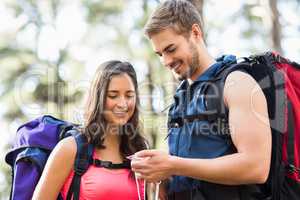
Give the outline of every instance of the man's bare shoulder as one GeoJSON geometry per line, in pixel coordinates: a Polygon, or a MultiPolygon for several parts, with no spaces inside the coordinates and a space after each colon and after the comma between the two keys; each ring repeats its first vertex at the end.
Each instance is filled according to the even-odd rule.
{"type": "Polygon", "coordinates": [[[224,100],[226,105],[230,106],[230,102],[247,104],[253,102],[253,100],[258,101],[265,101],[265,97],[259,85],[253,77],[249,74],[245,72],[239,71],[235,71],[231,73],[230,73],[226,79],[224,89],[224,100]]]}

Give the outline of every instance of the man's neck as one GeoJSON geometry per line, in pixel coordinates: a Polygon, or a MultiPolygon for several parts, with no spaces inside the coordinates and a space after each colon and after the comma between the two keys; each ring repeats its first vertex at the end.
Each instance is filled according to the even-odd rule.
{"type": "Polygon", "coordinates": [[[199,56],[199,65],[193,74],[188,80],[189,84],[192,84],[193,82],[194,81],[202,74],[211,66],[215,63],[216,63],[216,60],[211,56],[207,53],[206,53],[202,54],[202,56],[199,56]]]}

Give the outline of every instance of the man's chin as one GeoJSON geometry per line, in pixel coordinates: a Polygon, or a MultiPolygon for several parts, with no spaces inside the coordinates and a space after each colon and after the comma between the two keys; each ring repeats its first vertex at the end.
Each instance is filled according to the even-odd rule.
{"type": "Polygon", "coordinates": [[[175,72],[173,72],[174,77],[178,80],[181,81],[185,80],[186,78],[187,80],[187,76],[183,74],[179,74],[175,72]]]}

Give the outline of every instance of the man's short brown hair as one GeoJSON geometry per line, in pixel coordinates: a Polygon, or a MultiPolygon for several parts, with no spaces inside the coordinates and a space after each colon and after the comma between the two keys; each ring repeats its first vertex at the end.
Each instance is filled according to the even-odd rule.
{"type": "Polygon", "coordinates": [[[194,6],[189,2],[185,0],[167,0],[158,6],[151,16],[148,20],[144,28],[145,35],[150,38],[151,36],[160,32],[168,28],[172,28],[179,34],[185,35],[185,36],[189,35],[193,24],[198,24],[202,31],[202,23],[200,14],[194,6]]]}

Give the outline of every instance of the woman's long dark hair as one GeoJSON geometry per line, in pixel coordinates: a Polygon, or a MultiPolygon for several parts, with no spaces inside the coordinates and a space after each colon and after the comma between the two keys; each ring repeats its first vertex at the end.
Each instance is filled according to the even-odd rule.
{"type": "Polygon", "coordinates": [[[107,90],[112,77],[117,75],[126,74],[130,77],[134,85],[136,96],[136,103],[133,114],[126,124],[119,128],[119,132],[121,139],[120,147],[120,151],[124,159],[128,156],[140,150],[145,149],[147,145],[145,138],[141,134],[141,126],[139,122],[139,100],[138,87],[136,75],[135,71],[133,67],[130,63],[113,60],[101,64],[97,70],[95,76],[91,85],[84,114],[84,119],[85,121],[82,133],[86,136],[89,142],[93,144],[97,148],[106,148],[103,144],[105,135],[104,135],[108,124],[104,118],[104,109],[107,94],[107,90]]]}

